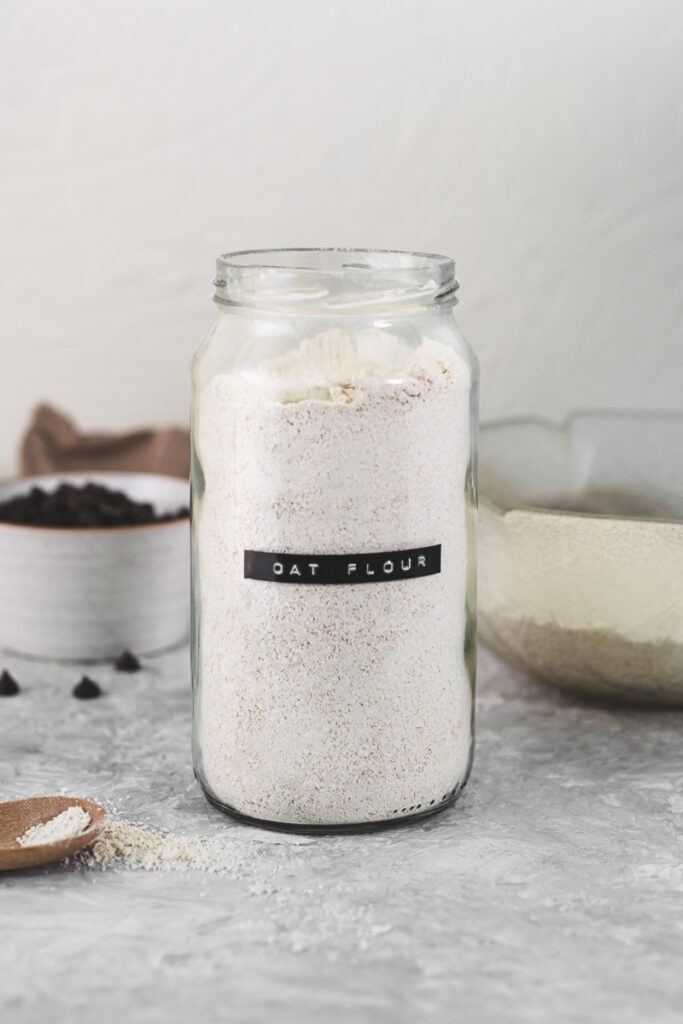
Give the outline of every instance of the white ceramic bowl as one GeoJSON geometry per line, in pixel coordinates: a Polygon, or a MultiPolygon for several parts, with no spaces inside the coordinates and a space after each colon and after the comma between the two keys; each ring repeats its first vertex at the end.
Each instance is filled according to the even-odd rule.
{"type": "MultiPolygon", "coordinates": [[[[23,654],[66,660],[89,660],[115,657],[127,648],[138,654],[152,653],[182,643],[188,636],[190,608],[189,557],[189,521],[185,519],[163,523],[122,527],[88,528],[51,528],[0,523],[0,646],[23,654]]],[[[19,478],[0,485],[0,502],[28,492],[34,485],[50,491],[65,481],[77,485],[92,481],[126,493],[133,500],[151,502],[159,513],[174,511],[189,504],[189,486],[185,481],[161,475],[87,472],[19,478]]]]}

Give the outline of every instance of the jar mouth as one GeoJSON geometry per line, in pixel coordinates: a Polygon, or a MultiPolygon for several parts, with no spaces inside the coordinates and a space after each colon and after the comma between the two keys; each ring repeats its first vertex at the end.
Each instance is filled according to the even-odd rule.
{"type": "Polygon", "coordinates": [[[216,300],[219,304],[295,312],[324,312],[351,315],[355,309],[366,311],[391,307],[402,307],[408,312],[433,303],[446,306],[456,303],[455,292],[458,287],[453,260],[443,255],[395,250],[344,248],[284,248],[265,250],[247,250],[224,254],[217,259],[216,300]]]}

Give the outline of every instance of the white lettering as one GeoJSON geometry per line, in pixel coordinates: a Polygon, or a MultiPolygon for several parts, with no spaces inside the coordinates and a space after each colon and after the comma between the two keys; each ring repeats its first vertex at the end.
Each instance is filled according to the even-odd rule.
{"type": "Polygon", "coordinates": [[[308,563],[308,566],[311,572],[311,575],[314,576],[316,575],[316,572],[319,566],[319,563],[308,563]]]}
{"type": "Polygon", "coordinates": [[[419,555],[417,560],[418,566],[419,567],[426,567],[426,559],[424,555],[419,555]]]}
{"type": "Polygon", "coordinates": [[[401,559],[401,569],[405,572],[410,571],[412,563],[412,558],[407,558],[407,564],[405,564],[405,560],[401,559]]]}
{"type": "Polygon", "coordinates": [[[276,575],[282,575],[284,571],[284,567],[282,563],[276,561],[273,565],[273,573],[276,575]]]}
{"type": "Polygon", "coordinates": [[[352,573],[356,571],[357,567],[356,563],[348,563],[347,568],[347,575],[351,575],[352,573]]]}
{"type": "Polygon", "coordinates": [[[290,569],[289,576],[301,576],[301,572],[297,564],[295,562],[290,569]]]}
{"type": "Polygon", "coordinates": [[[394,564],[391,560],[387,560],[383,566],[383,570],[385,574],[389,574],[393,572],[394,568],[394,564]]]}
{"type": "Polygon", "coordinates": [[[370,569],[370,565],[366,563],[366,575],[370,576],[374,576],[375,572],[373,572],[375,571],[370,569]]]}

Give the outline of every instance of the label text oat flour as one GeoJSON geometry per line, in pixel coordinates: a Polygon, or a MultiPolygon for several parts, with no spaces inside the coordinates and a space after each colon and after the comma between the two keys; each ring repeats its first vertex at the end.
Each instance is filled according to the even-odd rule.
{"type": "Polygon", "coordinates": [[[245,550],[244,555],[244,578],[268,582],[306,584],[352,584],[380,582],[434,575],[441,572],[441,544],[426,547],[386,552],[338,555],[290,554],[245,550]]]}

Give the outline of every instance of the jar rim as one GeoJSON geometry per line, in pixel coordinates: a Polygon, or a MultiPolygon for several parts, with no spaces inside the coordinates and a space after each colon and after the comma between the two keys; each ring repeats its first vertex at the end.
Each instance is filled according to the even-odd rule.
{"type": "Polygon", "coordinates": [[[220,304],[291,309],[315,306],[328,312],[349,313],[357,306],[422,305],[433,302],[443,305],[453,304],[458,283],[455,278],[455,262],[449,257],[433,253],[386,249],[334,247],[320,248],[301,247],[241,250],[224,254],[217,258],[216,299],[220,304]]]}

